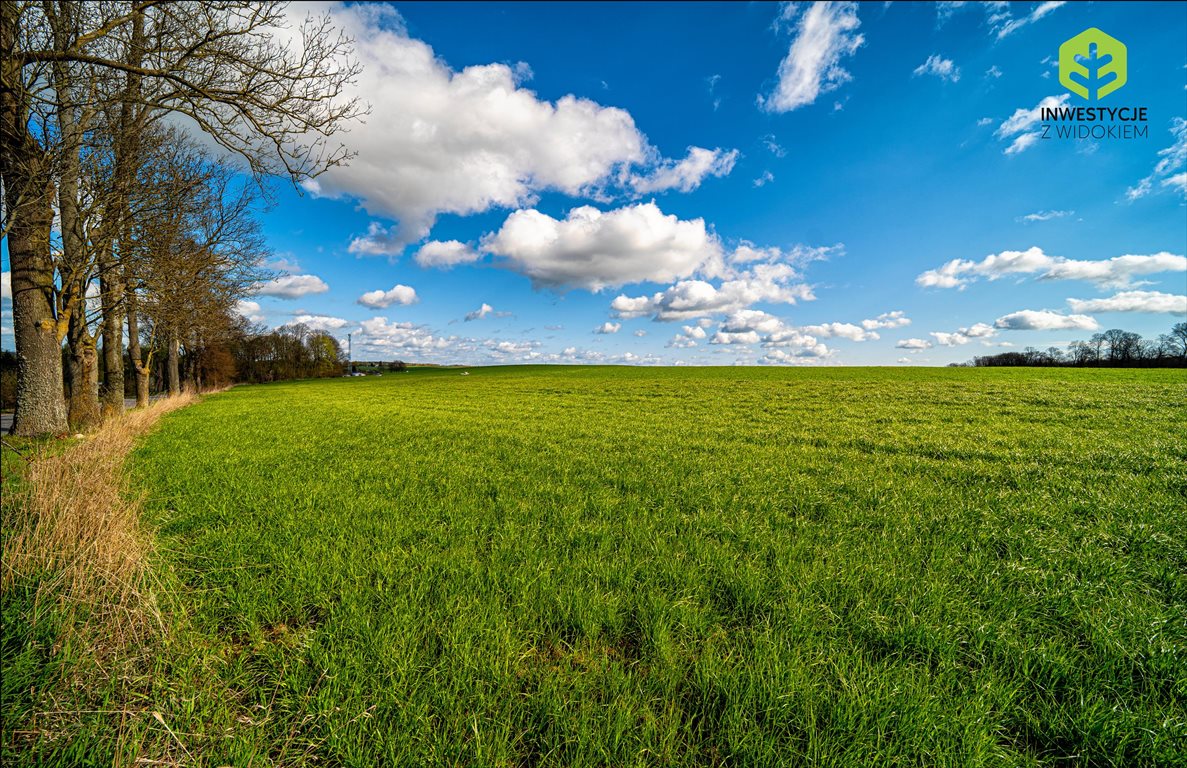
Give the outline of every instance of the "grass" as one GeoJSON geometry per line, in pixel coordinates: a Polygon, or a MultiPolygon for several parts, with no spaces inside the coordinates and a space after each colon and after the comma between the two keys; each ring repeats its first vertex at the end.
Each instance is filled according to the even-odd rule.
{"type": "Polygon", "coordinates": [[[91,755],[96,765],[148,757],[203,765],[682,765],[1187,766],[1187,381],[1180,370],[661,369],[548,367],[451,370],[237,388],[169,416],[132,456],[133,478],[148,494],[147,521],[157,528],[158,568],[177,595],[167,610],[175,626],[141,683],[139,705],[85,718],[71,735],[41,742],[24,761],[76,765],[62,755],[91,755]]]}

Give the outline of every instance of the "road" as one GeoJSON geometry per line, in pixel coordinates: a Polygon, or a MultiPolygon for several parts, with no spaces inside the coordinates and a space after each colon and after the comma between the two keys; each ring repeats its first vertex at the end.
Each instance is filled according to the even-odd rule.
{"type": "MultiPolygon", "coordinates": [[[[12,424],[14,417],[14,413],[4,413],[0,415],[0,434],[7,435],[12,424]]],[[[133,398],[125,398],[125,407],[129,409],[135,407],[137,401],[133,398]]],[[[151,396],[150,401],[155,401],[161,395],[151,396]]]]}

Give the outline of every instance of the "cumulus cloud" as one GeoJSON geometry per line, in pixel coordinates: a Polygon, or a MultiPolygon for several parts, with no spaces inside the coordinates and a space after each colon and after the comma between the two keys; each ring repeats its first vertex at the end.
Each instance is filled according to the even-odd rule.
{"type": "MultiPolygon", "coordinates": [[[[785,362],[810,358],[826,358],[830,353],[828,347],[803,330],[788,325],[778,318],[762,310],[738,310],[727,316],[708,343],[718,345],[746,345],[759,344],[773,351],[768,353],[774,361],[785,362]]],[[[695,331],[687,325],[684,329],[686,335],[692,336],[695,331]]]]}
{"type": "Polygon", "coordinates": [[[1176,116],[1172,121],[1171,133],[1175,137],[1172,145],[1158,152],[1159,159],[1150,175],[1144,178],[1126,192],[1127,199],[1133,201],[1161,188],[1165,188],[1187,194],[1187,150],[1187,120],[1176,116]]]}
{"type": "Polygon", "coordinates": [[[389,290],[375,290],[367,292],[360,296],[357,303],[373,309],[387,308],[393,304],[406,305],[417,303],[419,299],[414,289],[409,286],[398,284],[389,290]]]}
{"type": "Polygon", "coordinates": [[[774,180],[774,175],[768,170],[764,170],[760,176],[752,181],[752,185],[757,188],[761,188],[774,180]]]}
{"type": "Polygon", "coordinates": [[[615,334],[622,328],[621,323],[614,323],[608,321],[594,329],[595,334],[615,334]]]}
{"type": "Polygon", "coordinates": [[[966,344],[971,340],[968,336],[960,333],[936,332],[930,332],[930,335],[935,338],[937,344],[941,346],[956,346],[966,344]]]}
{"type": "Polygon", "coordinates": [[[411,351],[426,352],[448,348],[457,338],[436,336],[428,329],[410,322],[391,323],[386,317],[375,317],[364,321],[360,325],[360,334],[363,346],[375,350],[397,353],[411,351]]]}
{"type": "Polygon", "coordinates": [[[759,247],[744,241],[722,259],[721,252],[701,266],[700,273],[694,279],[682,280],[650,296],[617,296],[610,305],[616,316],[624,318],[650,316],[659,321],[686,320],[733,313],[761,302],[791,304],[815,299],[810,286],[804,283],[798,267],[843,252],[843,246],[811,247],[799,245],[786,250],[775,247],[759,247]]]}
{"type": "Polygon", "coordinates": [[[1081,314],[1066,315],[1048,310],[1023,310],[1003,316],[997,319],[994,324],[996,328],[1006,330],[1096,330],[1100,327],[1096,320],[1089,316],[1081,314]]]}
{"type": "Polygon", "coordinates": [[[900,310],[890,311],[879,315],[875,318],[863,320],[860,325],[866,330],[870,330],[903,327],[911,324],[911,320],[900,310]]]}
{"type": "Polygon", "coordinates": [[[787,264],[760,264],[740,278],[723,281],[718,287],[705,280],[691,280],[681,281],[649,297],[636,297],[618,296],[610,306],[619,317],[635,317],[650,315],[661,321],[686,320],[710,315],[734,312],[759,302],[794,304],[800,300],[811,300],[815,298],[809,286],[795,281],[799,274],[787,264]]]}
{"type": "Polygon", "coordinates": [[[10,271],[5,271],[0,274],[0,299],[7,300],[12,300],[11,275],[10,271]]]}
{"type": "Polygon", "coordinates": [[[441,267],[448,268],[459,264],[477,262],[482,256],[467,245],[456,240],[438,241],[425,242],[418,250],[414,258],[417,263],[424,267],[441,267]]]}
{"type": "Polygon", "coordinates": [[[1047,211],[1040,211],[1019,217],[1017,221],[1028,223],[1047,221],[1062,218],[1069,217],[1075,214],[1075,211],[1069,210],[1049,210],[1047,211]]]}
{"type": "Polygon", "coordinates": [[[507,259],[511,268],[529,277],[538,285],[579,287],[595,291],[608,287],[644,281],[665,282],[688,276],[709,259],[721,259],[721,246],[716,237],[707,230],[703,219],[681,220],[673,215],[665,215],[653,201],[603,212],[591,206],[582,206],[571,210],[565,219],[559,220],[533,209],[516,211],[509,216],[498,231],[485,236],[481,242],[484,250],[507,259]]]}
{"type": "MultiPolygon", "coordinates": [[[[247,300],[239,300],[233,308],[234,312],[254,323],[262,322],[265,319],[262,313],[260,303],[247,300]]],[[[6,277],[8,273],[4,273],[6,277]]]]}
{"type": "Polygon", "coordinates": [[[842,338],[858,342],[879,339],[879,334],[855,324],[838,322],[824,324],[803,326],[804,331],[815,336],[825,338],[842,338]]]}
{"type": "Polygon", "coordinates": [[[325,331],[338,330],[345,327],[351,323],[347,319],[317,314],[299,314],[294,316],[292,320],[280,327],[303,325],[313,330],[325,331]]]}
{"type": "Polygon", "coordinates": [[[961,73],[959,67],[955,65],[953,60],[944,58],[937,54],[931,54],[926,61],[914,70],[914,76],[933,75],[945,81],[954,83],[959,81],[961,73]]]}
{"type": "Polygon", "coordinates": [[[1034,129],[1040,122],[1043,109],[1060,107],[1069,100],[1070,94],[1065,93],[1060,95],[1044,97],[1033,109],[1019,108],[997,128],[995,134],[1000,140],[1012,142],[1002,151],[1007,155],[1018,154],[1034,144],[1040,137],[1039,131],[1034,129]]]}
{"type": "Polygon", "coordinates": [[[1135,277],[1165,272],[1187,272],[1187,257],[1164,252],[1148,255],[1125,255],[1098,261],[1070,259],[1046,255],[1040,247],[1032,247],[1024,251],[1005,251],[987,256],[980,261],[954,259],[937,268],[920,274],[916,279],[917,284],[924,287],[953,288],[962,289],[977,278],[995,280],[1008,275],[1037,274],[1040,279],[1086,280],[1107,287],[1121,287],[1129,285],[1135,277]]]}
{"type": "Polygon", "coordinates": [[[864,36],[856,32],[860,24],[857,14],[857,4],[852,2],[815,2],[805,8],[791,2],[784,6],[781,16],[783,22],[796,24],[795,33],[787,54],[779,66],[777,83],[772,93],[760,100],[760,105],[768,112],[787,112],[814,103],[820,95],[834,91],[853,77],[841,64],[843,58],[853,55],[864,42],[864,36]]]}
{"type": "Polygon", "coordinates": [[[289,300],[298,298],[308,295],[324,293],[329,290],[329,285],[316,275],[308,274],[304,275],[284,275],[263,284],[256,290],[257,295],[274,297],[289,300]]]}
{"type": "MultiPolygon", "coordinates": [[[[531,206],[541,192],[556,191],[573,196],[595,195],[633,175],[647,179],[652,168],[668,173],[675,186],[692,187],[700,155],[678,162],[665,161],[626,112],[570,93],[554,101],[543,99],[525,85],[533,75],[527,64],[488,63],[455,69],[423,41],[411,37],[398,11],[382,3],[328,5],[333,21],[351,37],[363,71],[350,92],[371,102],[372,112],[365,124],[352,126],[349,144],[358,154],[349,164],[331,169],[306,188],[316,195],[354,199],[372,216],[398,225],[375,222],[366,234],[352,241],[350,251],[362,255],[398,255],[406,246],[428,235],[439,213],[466,215],[496,209],[531,206]]],[[[721,153],[703,174],[725,173],[729,152],[721,153]]]]}
{"type": "Polygon", "coordinates": [[[663,160],[649,173],[643,176],[633,175],[630,180],[630,184],[638,194],[644,194],[674,189],[684,192],[695,190],[707,176],[721,177],[727,175],[732,171],[739,155],[738,150],[706,149],[694,146],[688,148],[688,156],[679,161],[671,160],[663,160]]]}
{"type": "Polygon", "coordinates": [[[907,350],[916,351],[932,348],[933,346],[932,342],[923,339],[915,338],[910,338],[898,341],[895,345],[896,348],[907,349],[907,350]]]}
{"type": "Polygon", "coordinates": [[[1118,293],[1111,297],[1085,300],[1073,298],[1066,300],[1073,312],[1135,312],[1181,314],[1187,314],[1187,294],[1171,294],[1155,291],[1129,291],[1118,293]]]}

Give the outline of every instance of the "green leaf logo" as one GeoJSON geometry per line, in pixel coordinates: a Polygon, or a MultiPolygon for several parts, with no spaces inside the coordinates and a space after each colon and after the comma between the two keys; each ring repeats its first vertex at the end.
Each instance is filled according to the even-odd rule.
{"type": "Polygon", "coordinates": [[[1089,28],[1063,43],[1059,50],[1059,73],[1061,85],[1090,102],[1096,102],[1122,87],[1127,82],[1127,49],[1123,43],[1097,28],[1089,28]]]}

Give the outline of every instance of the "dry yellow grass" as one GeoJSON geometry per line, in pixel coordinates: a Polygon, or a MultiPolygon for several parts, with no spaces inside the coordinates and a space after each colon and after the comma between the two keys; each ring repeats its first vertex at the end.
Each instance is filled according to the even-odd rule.
{"type": "Polygon", "coordinates": [[[20,493],[20,513],[13,516],[13,529],[4,544],[2,585],[6,591],[18,577],[41,576],[40,597],[50,595],[88,609],[88,617],[116,620],[104,629],[118,632],[133,614],[143,618],[151,601],[142,600],[152,538],[139,526],[140,498],[126,486],[122,465],[137,439],[146,434],[163,415],[196,401],[196,395],[187,394],[162,400],[109,421],[62,452],[33,458],[20,493]]]}

